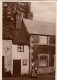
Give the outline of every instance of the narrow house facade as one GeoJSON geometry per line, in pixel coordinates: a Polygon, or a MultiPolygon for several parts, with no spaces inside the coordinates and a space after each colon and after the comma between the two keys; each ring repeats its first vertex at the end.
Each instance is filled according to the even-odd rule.
{"type": "Polygon", "coordinates": [[[14,29],[11,30],[12,38],[12,72],[13,76],[19,76],[24,74],[28,74],[29,72],[29,47],[26,37],[22,34],[24,34],[22,31],[14,29]]]}

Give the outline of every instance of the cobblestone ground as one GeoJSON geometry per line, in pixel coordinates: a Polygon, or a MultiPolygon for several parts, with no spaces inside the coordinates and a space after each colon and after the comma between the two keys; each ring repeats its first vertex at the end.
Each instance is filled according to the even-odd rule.
{"type": "Polygon", "coordinates": [[[38,75],[37,78],[32,78],[28,76],[20,77],[3,77],[2,80],[55,80],[55,76],[53,75],[38,75]]]}

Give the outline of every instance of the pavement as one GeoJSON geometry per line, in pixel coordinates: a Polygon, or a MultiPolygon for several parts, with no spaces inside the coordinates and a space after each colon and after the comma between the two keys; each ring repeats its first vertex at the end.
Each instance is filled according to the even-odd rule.
{"type": "Polygon", "coordinates": [[[2,80],[55,80],[55,75],[38,75],[36,76],[38,77],[34,78],[28,76],[16,77],[3,77],[2,80]]]}

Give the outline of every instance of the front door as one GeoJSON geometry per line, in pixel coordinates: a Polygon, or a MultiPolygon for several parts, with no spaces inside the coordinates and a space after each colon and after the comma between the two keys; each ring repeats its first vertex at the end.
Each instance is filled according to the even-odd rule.
{"type": "Polygon", "coordinates": [[[21,60],[13,60],[13,76],[20,76],[21,74],[21,60]]]}

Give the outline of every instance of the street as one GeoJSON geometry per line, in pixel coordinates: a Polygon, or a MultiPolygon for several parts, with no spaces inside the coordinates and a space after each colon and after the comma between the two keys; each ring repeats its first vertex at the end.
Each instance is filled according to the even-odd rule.
{"type": "Polygon", "coordinates": [[[55,76],[53,75],[38,75],[37,78],[32,78],[28,76],[20,77],[3,77],[2,80],[35,80],[33,79],[38,80],[55,80],[55,76]]]}

